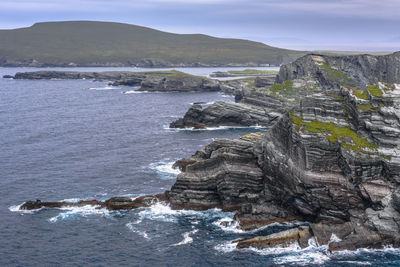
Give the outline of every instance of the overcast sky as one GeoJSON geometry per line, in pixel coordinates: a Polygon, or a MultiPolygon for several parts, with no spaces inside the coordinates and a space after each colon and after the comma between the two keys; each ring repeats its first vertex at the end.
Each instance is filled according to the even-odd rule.
{"type": "Polygon", "coordinates": [[[177,33],[201,33],[221,37],[243,38],[263,42],[267,44],[287,48],[311,50],[326,49],[372,51],[391,51],[400,50],[400,0],[136,0],[0,0],[0,28],[7,29],[29,26],[36,22],[70,20],[90,20],[122,22],[144,26],[177,33]]]}

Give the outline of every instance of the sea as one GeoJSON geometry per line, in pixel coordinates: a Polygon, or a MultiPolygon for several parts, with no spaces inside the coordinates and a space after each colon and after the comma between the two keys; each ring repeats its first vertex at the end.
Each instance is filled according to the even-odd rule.
{"type": "MultiPolygon", "coordinates": [[[[89,206],[77,208],[43,209],[32,211],[21,211],[17,208],[25,201],[40,199],[44,201],[76,201],[88,199],[105,200],[114,196],[135,197],[163,192],[173,185],[179,172],[171,167],[174,161],[191,155],[217,138],[237,138],[248,133],[269,130],[255,127],[241,128],[220,127],[203,130],[177,130],[169,128],[169,123],[181,117],[194,102],[204,102],[206,107],[216,101],[234,101],[233,97],[218,92],[192,93],[160,93],[138,92],[136,88],[109,86],[107,81],[78,80],[17,80],[0,78],[0,266],[335,266],[400,266],[400,250],[388,247],[380,250],[361,249],[353,252],[328,253],[326,246],[318,247],[312,239],[307,248],[302,249],[295,245],[285,248],[237,250],[233,241],[242,238],[268,234],[291,228],[303,223],[275,224],[253,231],[241,231],[233,218],[233,214],[216,209],[204,211],[172,210],[168,205],[156,204],[150,207],[127,211],[110,211],[89,206]]],[[[186,68],[178,70],[197,75],[208,75],[215,71],[225,71],[229,68],[186,68]]],[[[59,70],[91,71],[124,70],[140,71],[149,69],[125,68],[51,68],[59,70]]],[[[0,76],[14,74],[19,71],[34,71],[39,69],[23,68],[0,68],[0,76]]]]}

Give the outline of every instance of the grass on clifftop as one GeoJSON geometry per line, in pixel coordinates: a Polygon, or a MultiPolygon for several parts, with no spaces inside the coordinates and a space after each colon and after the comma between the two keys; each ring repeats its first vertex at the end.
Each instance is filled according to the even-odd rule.
{"type": "Polygon", "coordinates": [[[270,87],[271,92],[275,93],[286,94],[291,94],[293,91],[294,90],[293,85],[293,81],[289,80],[287,80],[282,84],[276,83],[270,87]]]}
{"type": "Polygon", "coordinates": [[[328,72],[330,77],[336,80],[339,80],[341,85],[345,85],[349,83],[353,83],[354,81],[344,73],[332,67],[325,62],[321,62],[320,65],[320,66],[328,72]]]}
{"type": "Polygon", "coordinates": [[[327,140],[332,143],[337,143],[340,139],[341,143],[341,146],[347,150],[351,149],[355,152],[365,152],[363,149],[377,150],[378,146],[377,144],[369,142],[367,139],[361,136],[347,126],[345,127],[338,126],[331,122],[327,123],[322,122],[315,120],[311,122],[307,122],[303,121],[300,117],[294,117],[294,111],[291,112],[290,118],[293,123],[297,125],[295,130],[300,130],[300,128],[304,127],[304,130],[308,131],[312,133],[322,133],[326,134],[327,140]],[[347,144],[345,139],[351,139],[353,144],[347,144]]]}
{"type": "Polygon", "coordinates": [[[354,95],[358,98],[366,100],[369,100],[368,93],[365,91],[360,89],[356,89],[354,92],[354,95]]]}
{"type": "Polygon", "coordinates": [[[370,104],[357,104],[356,107],[357,105],[357,109],[365,111],[375,112],[378,110],[376,109],[370,104]]]}
{"type": "Polygon", "coordinates": [[[372,96],[378,97],[382,97],[383,95],[383,93],[381,89],[376,85],[369,85],[371,86],[367,86],[367,89],[372,96]]]}

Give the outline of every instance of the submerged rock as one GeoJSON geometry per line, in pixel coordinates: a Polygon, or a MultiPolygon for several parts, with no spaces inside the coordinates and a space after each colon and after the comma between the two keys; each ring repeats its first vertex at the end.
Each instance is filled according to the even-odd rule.
{"type": "Polygon", "coordinates": [[[92,206],[96,206],[109,209],[107,210],[128,210],[143,207],[147,207],[157,202],[164,202],[168,200],[164,194],[159,194],[152,196],[146,196],[140,197],[133,199],[126,197],[114,197],[109,199],[105,201],[93,200],[81,200],[77,202],[68,202],[64,201],[60,202],[43,202],[39,200],[33,201],[28,201],[21,205],[20,210],[33,210],[43,208],[51,208],[74,207],[80,207],[89,205],[92,206]]]}

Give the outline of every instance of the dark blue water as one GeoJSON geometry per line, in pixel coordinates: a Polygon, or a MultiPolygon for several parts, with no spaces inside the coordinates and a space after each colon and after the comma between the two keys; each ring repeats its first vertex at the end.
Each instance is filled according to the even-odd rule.
{"type": "MultiPolygon", "coordinates": [[[[107,82],[77,81],[19,81],[0,78],[0,266],[159,266],[205,266],[220,265],[235,266],[302,265],[349,266],[370,264],[374,266],[400,266],[400,250],[390,249],[374,251],[366,250],[328,255],[324,247],[317,248],[313,243],[305,251],[294,247],[288,249],[252,250],[237,251],[230,242],[235,239],[274,232],[293,226],[277,225],[255,232],[240,232],[233,224],[225,228],[223,221],[232,222],[232,214],[214,210],[204,212],[182,211],[173,211],[168,206],[156,205],[150,208],[123,212],[110,212],[89,207],[59,210],[55,209],[44,209],[30,213],[15,212],[16,206],[27,200],[38,199],[49,201],[59,201],[65,199],[102,199],[122,195],[134,197],[141,195],[159,193],[169,189],[174,182],[177,172],[171,169],[172,162],[192,154],[215,138],[223,137],[234,138],[260,129],[224,129],[204,131],[177,131],[166,129],[170,122],[183,115],[192,102],[232,101],[232,98],[218,93],[122,93],[133,89],[106,89],[107,82]]],[[[0,75],[11,74],[18,70],[2,68],[0,75]]],[[[192,74],[207,73],[208,69],[191,69],[192,74]]]]}

